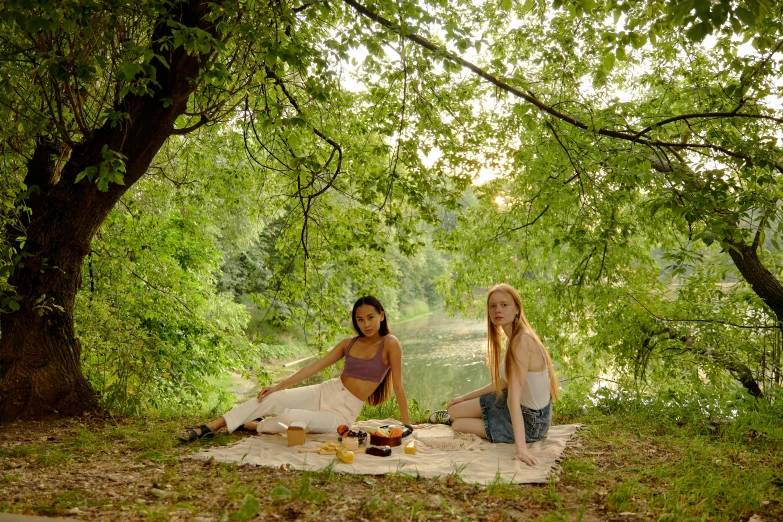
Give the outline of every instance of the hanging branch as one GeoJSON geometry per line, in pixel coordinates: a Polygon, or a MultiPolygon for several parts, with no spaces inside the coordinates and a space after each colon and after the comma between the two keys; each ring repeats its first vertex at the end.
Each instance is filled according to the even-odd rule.
{"type": "Polygon", "coordinates": [[[773,326],[763,325],[742,325],[716,319],[679,319],[665,318],[658,315],[653,312],[633,295],[627,291],[625,293],[644,309],[646,312],[657,320],[665,322],[678,323],[715,323],[738,328],[759,330],[762,329],[779,329],[778,325],[773,326]]]}
{"type": "MultiPolygon", "coordinates": [[[[348,5],[364,17],[378,24],[428,50],[445,60],[449,61],[469,70],[478,76],[502,90],[533,105],[543,112],[580,129],[589,130],[600,136],[605,136],[640,144],[651,148],[656,147],[670,148],[675,147],[692,150],[707,149],[712,150],[733,158],[742,160],[752,164],[753,162],[750,156],[711,143],[669,142],[645,138],[642,131],[625,132],[607,128],[600,128],[596,129],[574,117],[564,113],[547,104],[538,98],[531,92],[515,87],[456,54],[420,36],[401,27],[354,0],[342,0],[348,5]]],[[[783,173],[783,166],[773,163],[776,169],[783,173]]],[[[745,116],[735,113],[728,113],[731,118],[745,116]]],[[[686,115],[677,119],[685,119],[695,117],[692,115],[686,115]]],[[[659,126],[667,121],[663,120],[651,127],[659,126]]],[[[771,116],[765,118],[779,121],[771,116]]],[[[746,117],[760,117],[753,114],[746,117]]],[[[722,113],[709,113],[714,115],[722,113]]]]}

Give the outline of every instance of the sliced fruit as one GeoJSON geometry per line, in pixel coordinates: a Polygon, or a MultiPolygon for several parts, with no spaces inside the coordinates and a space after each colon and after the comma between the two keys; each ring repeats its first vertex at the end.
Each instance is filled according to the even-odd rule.
{"type": "Polygon", "coordinates": [[[337,451],[337,456],[343,463],[349,464],[354,461],[355,455],[353,452],[346,449],[341,449],[337,451]]]}

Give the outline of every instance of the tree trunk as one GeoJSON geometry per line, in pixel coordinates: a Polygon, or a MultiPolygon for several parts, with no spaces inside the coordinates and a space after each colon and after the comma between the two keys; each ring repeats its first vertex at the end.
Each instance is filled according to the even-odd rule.
{"type": "MultiPolygon", "coordinates": [[[[73,314],[73,299],[80,274],[79,256],[70,258],[70,267],[61,265],[60,282],[48,284],[50,292],[37,306],[34,299],[26,297],[19,312],[2,315],[2,342],[0,346],[0,363],[5,371],[0,388],[0,421],[22,418],[42,418],[55,415],[74,415],[95,409],[98,404],[98,397],[82,373],[80,366],[81,347],[74,335],[73,314]],[[63,309],[50,308],[55,303],[63,309]]],[[[40,287],[41,282],[35,282],[33,286],[40,287]]]]}
{"type": "Polygon", "coordinates": [[[728,253],[735,265],[757,295],[766,303],[776,316],[779,325],[783,324],[783,286],[774,275],[766,268],[758,257],[756,245],[747,245],[742,242],[732,242],[728,253]]]}
{"type": "MultiPolygon", "coordinates": [[[[8,281],[22,299],[18,311],[0,314],[0,422],[60,415],[72,416],[96,408],[99,399],[82,373],[80,363],[81,348],[74,334],[73,312],[76,294],[82,282],[82,266],[96,232],[125,191],[145,173],[155,156],[173,131],[176,119],[185,112],[189,98],[196,88],[195,80],[206,63],[208,56],[166,46],[172,31],[164,21],[156,25],[152,41],[165,43],[163,48],[153,46],[155,53],[165,57],[169,67],[157,66],[158,89],[150,96],[127,95],[114,109],[129,115],[127,124],[113,127],[110,120],[73,148],[68,161],[60,172],[56,172],[55,153],[62,148],[50,138],[40,138],[28,166],[25,184],[39,189],[25,202],[33,212],[23,231],[6,230],[8,240],[22,233],[27,238],[21,252],[23,257],[8,281]],[[101,163],[103,146],[126,156],[124,185],[112,184],[104,193],[86,179],[76,183],[77,175],[87,167],[101,163]],[[160,100],[171,100],[166,107],[160,100]]],[[[180,23],[215,34],[214,22],[207,22],[205,14],[210,4],[204,0],[191,0],[172,8],[173,17],[180,23]]]]}

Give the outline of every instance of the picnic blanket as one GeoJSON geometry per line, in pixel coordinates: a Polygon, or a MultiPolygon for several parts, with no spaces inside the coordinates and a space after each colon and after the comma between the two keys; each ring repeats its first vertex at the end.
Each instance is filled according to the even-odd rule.
{"type": "MultiPolygon", "coordinates": [[[[429,478],[437,478],[455,474],[468,483],[489,484],[494,482],[515,483],[546,483],[550,474],[556,469],[568,442],[580,425],[560,425],[551,427],[546,440],[528,444],[528,450],[539,460],[539,465],[532,467],[513,459],[515,452],[514,444],[491,443],[474,436],[455,433],[449,426],[428,424],[416,425],[413,434],[403,440],[403,444],[392,449],[392,456],[380,457],[365,454],[363,445],[356,451],[354,463],[346,464],[333,456],[298,452],[302,448],[316,448],[327,442],[337,442],[337,434],[308,434],[304,446],[288,447],[286,436],[261,434],[245,438],[233,444],[205,449],[185,458],[211,460],[220,462],[314,471],[333,465],[336,472],[376,475],[398,473],[429,478]],[[404,445],[413,438],[418,439],[416,455],[404,454],[404,445]]],[[[388,419],[356,422],[352,427],[361,429],[399,423],[388,419]]]]}

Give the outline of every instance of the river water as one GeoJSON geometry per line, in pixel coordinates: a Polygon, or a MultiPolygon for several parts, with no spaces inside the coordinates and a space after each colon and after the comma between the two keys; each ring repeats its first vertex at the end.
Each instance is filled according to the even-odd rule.
{"type": "MultiPolygon", "coordinates": [[[[391,331],[399,340],[403,349],[403,380],[407,397],[416,399],[421,409],[440,410],[453,397],[467,393],[488,384],[490,379],[486,364],[486,323],[467,320],[457,317],[449,317],[444,311],[440,310],[399,324],[390,324],[391,331]]],[[[326,376],[319,375],[302,382],[299,386],[322,382],[326,376]]],[[[289,368],[294,371],[314,361],[310,359],[289,368]]],[[[337,377],[341,370],[335,366],[328,377],[337,377]]]]}
{"type": "Polygon", "coordinates": [[[467,320],[457,317],[448,317],[442,310],[393,326],[393,332],[399,339],[403,348],[403,380],[408,397],[415,398],[421,407],[433,410],[442,408],[452,398],[469,392],[486,385],[490,380],[486,363],[486,323],[467,320]]]}

